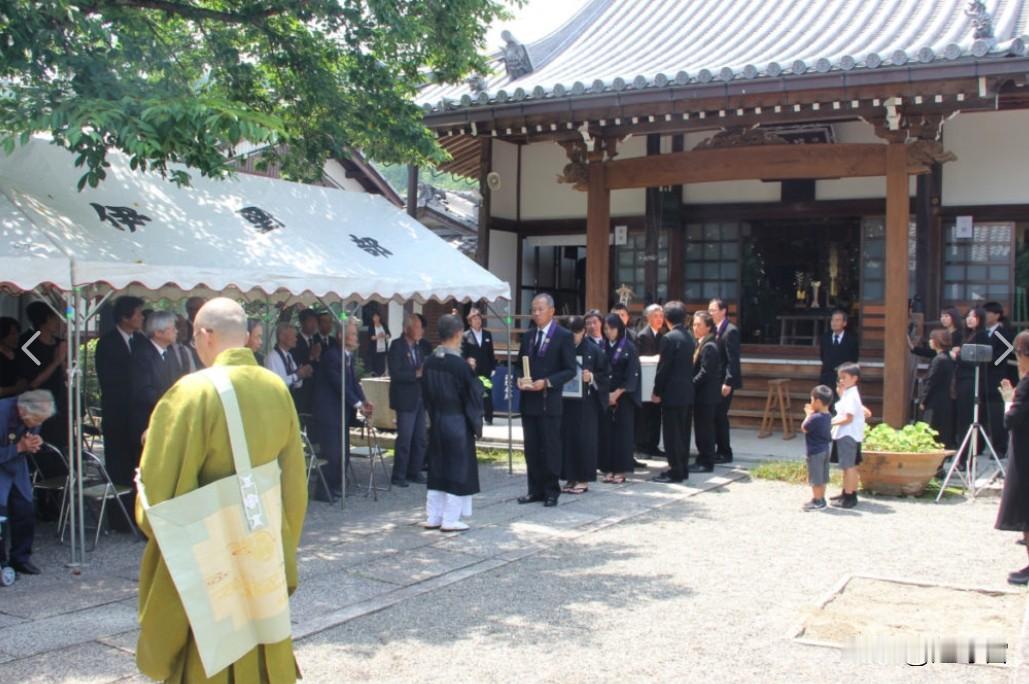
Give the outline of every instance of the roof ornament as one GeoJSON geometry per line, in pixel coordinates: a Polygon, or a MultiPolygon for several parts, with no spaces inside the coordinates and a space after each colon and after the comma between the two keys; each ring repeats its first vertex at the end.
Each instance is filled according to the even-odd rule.
{"type": "Polygon", "coordinates": [[[486,80],[482,74],[476,73],[468,77],[465,82],[469,87],[473,95],[477,95],[487,91],[487,84],[486,80]]]}
{"type": "Polygon", "coordinates": [[[974,39],[978,40],[983,39],[994,39],[992,22],[992,18],[987,10],[985,2],[978,0],[970,0],[967,4],[964,14],[972,19],[972,23],[974,30],[974,39]]]}
{"type": "Polygon", "coordinates": [[[510,31],[506,30],[500,34],[506,45],[502,48],[502,57],[508,76],[512,79],[516,79],[533,72],[533,67],[527,49],[524,44],[518,41],[510,31]]]}

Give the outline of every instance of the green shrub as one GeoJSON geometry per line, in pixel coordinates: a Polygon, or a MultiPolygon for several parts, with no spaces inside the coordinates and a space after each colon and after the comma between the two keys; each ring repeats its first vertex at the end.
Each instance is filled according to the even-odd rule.
{"type": "Polygon", "coordinates": [[[923,422],[916,422],[897,430],[884,423],[874,427],[866,426],[863,444],[863,449],[867,451],[901,452],[910,453],[927,453],[939,451],[946,448],[936,440],[938,433],[927,424],[923,422]]]}

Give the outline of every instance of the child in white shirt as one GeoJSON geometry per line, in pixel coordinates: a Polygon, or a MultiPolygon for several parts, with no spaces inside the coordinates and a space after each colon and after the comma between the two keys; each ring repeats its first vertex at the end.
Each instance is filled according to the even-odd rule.
{"type": "Polygon", "coordinates": [[[832,503],[842,508],[854,508],[857,504],[857,490],[859,479],[857,466],[861,461],[861,443],[863,439],[865,424],[865,409],[862,403],[858,387],[860,379],[860,367],[855,363],[846,363],[837,368],[839,400],[835,404],[836,415],[832,422],[834,443],[840,467],[843,471],[843,490],[840,496],[830,498],[832,503]]]}

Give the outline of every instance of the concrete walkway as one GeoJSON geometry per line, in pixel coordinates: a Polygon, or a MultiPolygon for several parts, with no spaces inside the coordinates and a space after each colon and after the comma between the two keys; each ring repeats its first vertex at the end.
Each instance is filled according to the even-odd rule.
{"type": "MultiPolygon", "coordinates": [[[[844,572],[870,567],[899,573],[910,546],[934,529],[944,533],[941,546],[912,551],[909,570],[955,582],[967,574],[995,585],[1022,552],[987,527],[996,501],[932,507],[924,502],[868,502],[860,515],[799,514],[804,489],[794,486],[750,481],[744,466],[776,447],[782,457],[796,455],[803,442],[735,436],[739,465],[690,479],[688,486],[658,485],[645,480],[661,468],[661,461],[620,487],[596,483],[585,496],[563,496],[557,509],[517,505],[513,499],[525,492],[524,472],[507,473],[506,464],[483,464],[471,531],[457,536],[420,530],[425,488],[416,486],[380,494],[378,502],[359,494],[347,499],[347,508],[311,503],[299,556],[300,586],[291,603],[299,661],[311,682],[369,679],[381,681],[615,680],[621,671],[656,680],[674,678],[684,662],[674,651],[651,653],[677,630],[709,630],[712,634],[682,635],[698,656],[716,660],[742,656],[747,638],[774,649],[784,644],[779,622],[795,621],[797,606],[807,606],[844,572]],[[763,605],[781,593],[791,596],[770,635],[762,622],[742,624],[754,600],[763,605]],[[595,652],[583,645],[566,671],[556,643],[570,638],[582,645],[586,628],[605,646],[595,652]],[[569,627],[561,607],[588,600],[601,587],[603,596],[588,604],[592,619],[569,627]],[[567,594],[542,593],[555,603],[553,632],[545,623],[550,610],[532,598],[540,582],[557,582],[567,594]],[[840,536],[839,523],[857,521],[860,537],[843,552],[826,547],[840,536]],[[504,637],[489,648],[490,662],[477,664],[474,645],[492,633],[504,637]],[[453,619],[462,636],[440,631],[442,642],[430,636],[443,614],[453,619]],[[789,590],[775,586],[794,572],[811,576],[789,590]],[[624,659],[640,648],[659,659],[641,670],[639,658],[624,659]],[[973,548],[961,540],[986,534],[991,545],[973,548]],[[775,560],[783,533],[790,560],[775,560]],[[642,599],[648,610],[633,617],[632,604],[642,599]],[[529,638],[527,643],[507,638],[505,629],[529,638]],[[814,523],[817,533],[789,529],[814,523]],[[401,639],[411,650],[397,651],[392,640],[401,639]],[[714,621],[675,627],[678,621],[709,620],[714,621]],[[867,551],[885,536],[881,552],[867,551]],[[632,602],[608,600],[620,594],[632,602]],[[533,616],[531,629],[521,616],[533,616]],[[631,555],[618,550],[638,546],[631,555]]],[[[56,543],[53,526],[38,528],[36,562],[46,571],[0,590],[0,682],[80,682],[143,681],[134,665],[137,569],[143,545],[117,533],[104,537],[80,576],[63,569],[67,548],[56,543]]],[[[808,656],[811,648],[791,645],[793,663],[808,656]]],[[[997,670],[983,681],[1003,681],[1009,671],[997,670]]],[[[367,475],[367,462],[358,461],[358,476],[367,475]]],[[[760,666],[744,670],[758,677],[760,666]]]]}

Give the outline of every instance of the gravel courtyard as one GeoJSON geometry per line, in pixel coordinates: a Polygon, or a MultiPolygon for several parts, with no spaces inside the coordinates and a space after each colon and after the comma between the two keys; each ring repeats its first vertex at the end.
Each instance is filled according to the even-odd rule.
{"type": "MultiPolygon", "coordinates": [[[[992,530],[997,499],[928,501],[864,498],[856,511],[800,512],[804,487],[752,479],[743,464],[691,480],[687,487],[646,482],[663,464],[656,462],[623,486],[596,485],[586,496],[563,496],[557,509],[517,505],[513,499],[524,491],[524,475],[500,465],[482,464],[483,493],[477,496],[473,530],[458,536],[418,529],[425,489],[414,487],[381,494],[378,503],[359,495],[348,500],[347,511],[312,503],[300,555],[301,585],[292,602],[298,659],[306,681],[446,682],[747,681],[1004,682],[1029,680],[1017,670],[1025,638],[1008,645],[1008,665],[871,666],[843,663],[839,650],[797,643],[790,636],[846,575],[872,575],[1006,591],[1005,573],[1024,564],[1025,552],[1010,535],[992,530]]],[[[47,572],[0,591],[0,682],[140,682],[134,666],[136,566],[143,546],[120,534],[105,538],[80,578],[70,576],[60,568],[66,553],[44,528],[38,557],[47,572]]]]}

